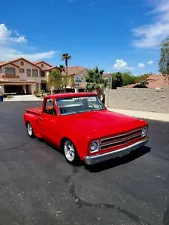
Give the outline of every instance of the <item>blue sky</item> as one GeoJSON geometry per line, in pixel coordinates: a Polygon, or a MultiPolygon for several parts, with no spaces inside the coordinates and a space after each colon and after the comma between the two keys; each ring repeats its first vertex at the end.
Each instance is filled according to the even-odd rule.
{"type": "Polygon", "coordinates": [[[8,60],[22,56],[30,60],[35,61],[42,59],[47,61],[55,65],[62,64],[61,57],[62,53],[67,52],[72,56],[69,65],[77,65],[89,68],[93,67],[97,65],[106,72],[124,71],[129,70],[134,74],[140,74],[148,72],[158,73],[158,62],[160,55],[158,44],[169,34],[169,0],[86,0],[38,0],[20,1],[7,0],[1,2],[0,25],[0,60],[8,60]]]}

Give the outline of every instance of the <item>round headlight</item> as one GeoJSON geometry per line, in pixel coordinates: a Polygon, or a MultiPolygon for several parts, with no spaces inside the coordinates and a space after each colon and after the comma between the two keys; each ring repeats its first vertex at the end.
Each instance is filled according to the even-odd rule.
{"type": "Polygon", "coordinates": [[[144,127],[142,130],[141,136],[144,137],[147,135],[147,127],[144,127]]]}
{"type": "Polygon", "coordinates": [[[99,142],[92,142],[90,146],[90,149],[92,152],[98,150],[98,146],[99,148],[98,143],[99,142]]]}

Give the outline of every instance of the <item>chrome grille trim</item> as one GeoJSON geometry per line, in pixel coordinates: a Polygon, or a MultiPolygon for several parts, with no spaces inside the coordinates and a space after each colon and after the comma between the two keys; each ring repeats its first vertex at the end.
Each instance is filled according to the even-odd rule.
{"type": "Polygon", "coordinates": [[[100,140],[102,141],[107,140],[111,138],[114,138],[119,137],[133,133],[143,130],[142,129],[141,127],[140,129],[134,130],[130,132],[125,133],[120,135],[113,136],[106,138],[100,140]]]}
{"type": "MultiPolygon", "coordinates": [[[[121,140],[119,141],[112,141],[105,144],[101,144],[102,147],[110,144],[116,144],[122,142],[121,140]]],[[[130,138],[125,138],[128,140],[129,140],[136,137],[140,137],[142,135],[137,135],[139,134],[130,136],[130,138]]]]}
{"type": "Polygon", "coordinates": [[[131,141],[133,140],[141,137],[141,133],[142,129],[136,129],[138,130],[133,130],[133,131],[118,135],[114,136],[112,136],[108,138],[101,139],[100,145],[100,149],[102,150],[108,148],[113,147],[117,145],[126,144],[126,143],[131,141]]]}

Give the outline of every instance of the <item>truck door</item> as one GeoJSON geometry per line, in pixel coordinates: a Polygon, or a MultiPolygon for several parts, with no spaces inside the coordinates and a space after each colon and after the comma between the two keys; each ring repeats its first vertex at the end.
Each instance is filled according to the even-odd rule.
{"type": "Polygon", "coordinates": [[[57,115],[53,99],[46,99],[44,103],[44,106],[42,110],[42,113],[39,119],[39,129],[41,134],[43,138],[44,139],[50,142],[54,142],[53,141],[55,134],[55,128],[57,128],[57,115]]]}

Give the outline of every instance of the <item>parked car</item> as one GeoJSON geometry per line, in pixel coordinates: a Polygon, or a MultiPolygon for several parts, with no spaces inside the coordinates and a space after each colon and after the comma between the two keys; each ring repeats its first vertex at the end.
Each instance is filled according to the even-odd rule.
{"type": "Polygon", "coordinates": [[[146,144],[148,140],[147,131],[148,133],[148,124],[143,120],[109,111],[99,99],[95,93],[73,93],[69,94],[59,94],[46,96],[43,101],[41,108],[30,108],[25,110],[24,117],[24,123],[27,129],[27,132],[30,137],[38,137],[39,139],[43,139],[59,148],[63,152],[66,159],[69,163],[74,164],[81,160],[90,165],[102,162],[114,158],[123,156],[129,154],[134,150],[146,144]]]}

